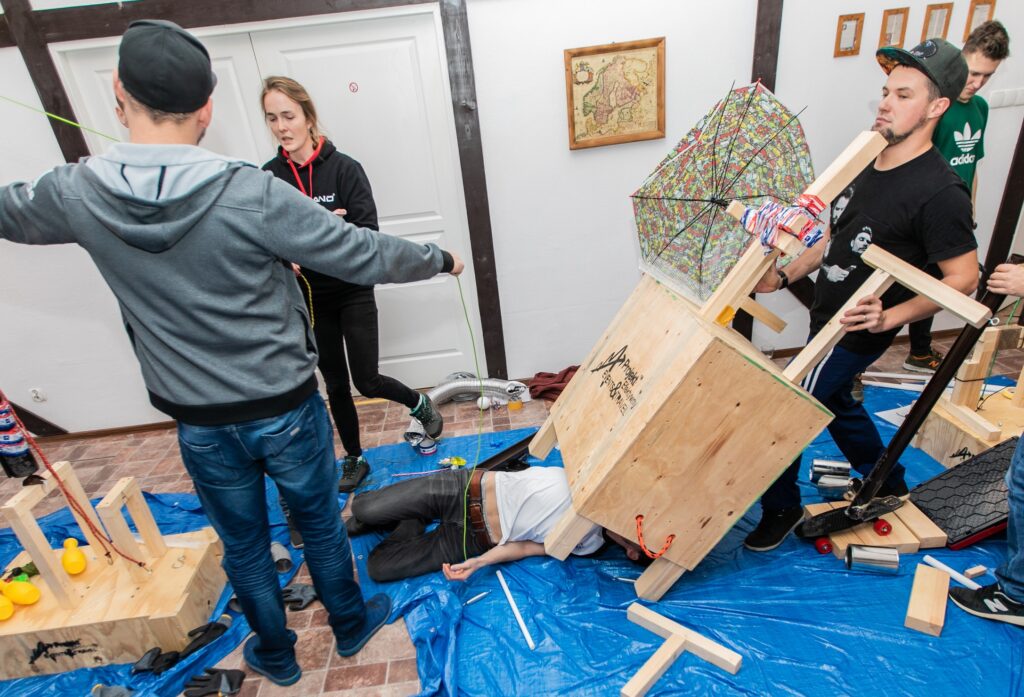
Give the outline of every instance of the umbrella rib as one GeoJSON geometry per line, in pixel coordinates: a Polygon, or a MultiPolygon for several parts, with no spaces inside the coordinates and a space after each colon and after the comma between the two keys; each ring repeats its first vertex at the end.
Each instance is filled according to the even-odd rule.
{"type": "Polygon", "coordinates": [[[680,227],[676,234],[670,238],[654,257],[656,261],[680,235],[695,224],[698,219],[705,214],[708,208],[716,204],[708,203],[689,222],[680,227]]]}
{"type": "Polygon", "coordinates": [[[721,108],[718,113],[719,117],[716,125],[714,138],[711,144],[712,165],[711,182],[713,188],[716,183],[717,178],[716,167],[716,159],[717,142],[721,124],[733,92],[735,85],[735,81],[731,84],[730,89],[722,103],[721,108]]]}
{"type": "Polygon", "coordinates": [[[796,114],[791,116],[789,120],[782,126],[767,140],[761,146],[750,158],[736,175],[723,190],[731,189],[758,155],[762,152],[785,130],[791,125],[806,108],[801,110],[796,114]]]}
{"type": "Polygon", "coordinates": [[[712,212],[707,225],[699,257],[698,274],[698,284],[703,285],[704,262],[706,249],[710,238],[712,227],[720,211],[720,208],[715,208],[712,212]]]}
{"type": "MultiPolygon", "coordinates": [[[[756,93],[756,89],[751,89],[742,113],[739,118],[736,131],[733,137],[730,141],[729,147],[723,167],[722,176],[723,183],[731,160],[734,146],[739,132],[739,128],[743,123],[756,93]]],[[[716,194],[722,193],[722,189],[716,189],[716,194]]],[[[716,186],[720,183],[712,182],[716,186]]]]}
{"type": "Polygon", "coordinates": [[[646,196],[632,195],[630,198],[644,200],[662,200],[686,202],[692,202],[715,203],[716,201],[712,199],[696,198],[683,198],[663,196],[646,196]]]}

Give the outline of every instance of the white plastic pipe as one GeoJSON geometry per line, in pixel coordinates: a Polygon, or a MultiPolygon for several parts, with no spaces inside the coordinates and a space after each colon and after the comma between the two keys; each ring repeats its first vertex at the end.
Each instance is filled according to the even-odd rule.
{"type": "Polygon", "coordinates": [[[497,569],[496,575],[510,605],[516,619],[530,649],[534,650],[536,647],[534,642],[515,602],[508,586],[501,571],[497,569]]]}
{"type": "Polygon", "coordinates": [[[950,577],[969,589],[976,590],[980,589],[981,585],[970,579],[929,555],[923,556],[923,562],[931,566],[947,573],[950,577]]]}

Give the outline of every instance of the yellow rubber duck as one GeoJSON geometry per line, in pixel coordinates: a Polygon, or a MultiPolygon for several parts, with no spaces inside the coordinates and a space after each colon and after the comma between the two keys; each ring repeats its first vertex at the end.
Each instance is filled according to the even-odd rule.
{"type": "Polygon", "coordinates": [[[6,620],[12,616],[14,611],[13,603],[6,597],[0,594],[0,621],[6,620]]]}
{"type": "Polygon", "coordinates": [[[87,563],[86,557],[82,551],[78,546],[78,541],[73,538],[66,538],[63,543],[64,551],[61,558],[62,565],[66,572],[71,575],[76,575],[81,573],[86,569],[87,563]]]}
{"type": "Polygon", "coordinates": [[[8,600],[17,605],[30,605],[36,603],[40,598],[41,594],[38,588],[30,582],[15,580],[10,582],[4,582],[2,593],[8,600]]]}

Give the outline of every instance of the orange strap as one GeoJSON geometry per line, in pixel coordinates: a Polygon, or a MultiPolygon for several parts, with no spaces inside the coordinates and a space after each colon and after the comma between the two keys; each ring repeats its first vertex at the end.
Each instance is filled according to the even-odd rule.
{"type": "Polygon", "coordinates": [[[657,559],[666,553],[676,537],[676,534],[670,534],[667,538],[661,550],[655,553],[649,550],[645,543],[642,528],[644,517],[643,515],[636,515],[637,531],[637,536],[639,545],[645,554],[652,559],[657,559]]]}

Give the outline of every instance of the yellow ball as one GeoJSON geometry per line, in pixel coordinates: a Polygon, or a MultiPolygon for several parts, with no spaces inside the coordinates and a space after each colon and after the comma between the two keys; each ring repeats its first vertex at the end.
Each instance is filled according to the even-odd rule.
{"type": "Polygon", "coordinates": [[[6,620],[12,616],[14,611],[14,605],[9,599],[4,596],[0,595],[0,621],[6,620]]]}
{"type": "Polygon", "coordinates": [[[35,603],[39,600],[41,595],[39,589],[29,582],[19,581],[13,581],[5,584],[2,591],[4,596],[13,603],[19,605],[30,605],[35,603]]]}

